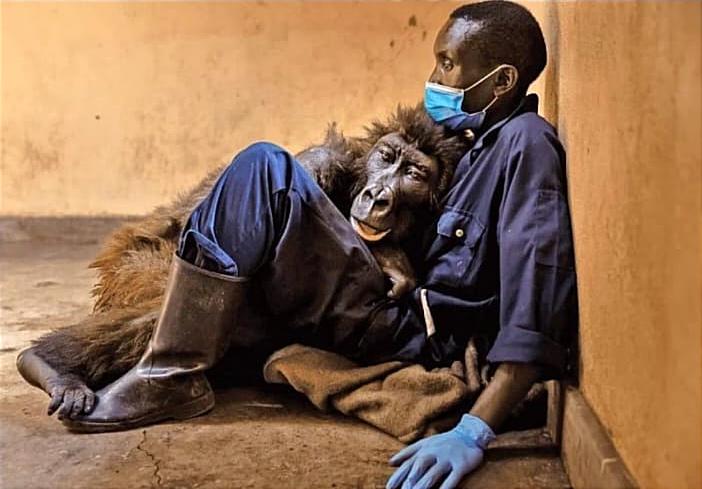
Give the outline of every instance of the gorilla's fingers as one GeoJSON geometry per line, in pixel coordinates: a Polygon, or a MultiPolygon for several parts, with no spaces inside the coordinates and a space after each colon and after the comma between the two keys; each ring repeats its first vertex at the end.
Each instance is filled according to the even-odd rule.
{"type": "Polygon", "coordinates": [[[93,391],[91,390],[87,390],[85,394],[85,402],[83,412],[88,415],[92,411],[95,404],[95,395],[93,391]]]}
{"type": "Polygon", "coordinates": [[[392,276],[388,276],[389,280],[391,285],[392,285],[391,289],[386,293],[389,298],[395,299],[399,298],[398,293],[402,286],[401,281],[398,280],[397,277],[392,276]]]}
{"type": "Polygon", "coordinates": [[[399,279],[395,280],[391,280],[393,285],[391,289],[387,294],[388,298],[397,299],[401,297],[407,293],[412,289],[412,284],[410,281],[403,279],[399,279]]]}
{"type": "Polygon", "coordinates": [[[73,418],[79,415],[83,411],[85,400],[85,394],[83,390],[77,390],[74,395],[74,401],[69,417],[73,418]]]}
{"type": "Polygon", "coordinates": [[[63,400],[65,389],[63,388],[54,388],[51,392],[51,399],[47,411],[47,415],[50,416],[56,411],[61,404],[63,400]]]}
{"type": "Polygon", "coordinates": [[[64,395],[63,403],[62,404],[58,411],[58,418],[61,420],[69,417],[73,406],[74,400],[74,390],[67,390],[64,395]]]}

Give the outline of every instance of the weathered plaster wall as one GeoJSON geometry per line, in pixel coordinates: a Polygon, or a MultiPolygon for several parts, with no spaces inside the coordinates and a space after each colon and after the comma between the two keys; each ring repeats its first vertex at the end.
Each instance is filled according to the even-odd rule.
{"type": "MultiPolygon", "coordinates": [[[[432,64],[431,49],[434,34],[456,2],[286,3],[234,3],[2,3],[2,166],[0,170],[0,214],[38,215],[143,213],[194,183],[207,171],[253,140],[270,139],[294,151],[319,138],[327,121],[336,120],[353,133],[373,116],[389,111],[396,103],[417,101],[432,64]]],[[[700,300],[700,6],[699,2],[528,2],[545,29],[552,62],[536,88],[544,94],[542,112],[558,126],[567,147],[581,310],[582,390],[609,431],[628,466],[642,487],[702,488],[700,444],[701,369],[700,300]]]]}
{"type": "Polygon", "coordinates": [[[357,132],[364,123],[393,109],[398,102],[413,103],[421,99],[424,82],[433,65],[432,46],[434,35],[457,2],[295,2],[153,3],[51,2],[3,3],[2,120],[3,139],[0,214],[45,215],[139,214],[170,198],[174,192],[188,188],[214,166],[227,161],[233,153],[255,140],[268,139],[295,151],[320,139],[328,121],[336,120],[351,133],[357,132]]]}
{"type": "Polygon", "coordinates": [[[421,99],[423,84],[432,66],[431,45],[436,30],[456,4],[448,2],[326,3],[307,2],[143,3],[93,3],[34,2],[28,3],[3,3],[2,35],[3,39],[2,129],[5,142],[2,155],[2,214],[41,215],[116,213],[142,213],[196,182],[210,168],[229,159],[234,152],[255,140],[269,139],[295,151],[320,139],[328,121],[335,120],[353,133],[374,116],[385,114],[399,102],[412,103],[421,99]]]}
{"type": "Polygon", "coordinates": [[[642,488],[702,488],[702,362],[700,257],[701,109],[700,47],[702,4],[698,2],[568,2],[550,6],[546,18],[554,63],[545,85],[550,98],[559,100],[554,115],[567,148],[580,297],[582,366],[581,387],[590,404],[608,429],[620,454],[642,488]]]}

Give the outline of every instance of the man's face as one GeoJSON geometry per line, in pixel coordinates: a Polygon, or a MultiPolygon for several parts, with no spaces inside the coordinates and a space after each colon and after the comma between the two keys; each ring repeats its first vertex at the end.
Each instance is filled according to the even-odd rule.
{"type": "MultiPolygon", "coordinates": [[[[481,27],[480,23],[458,19],[449,19],[440,30],[434,43],[435,66],[428,81],[456,88],[465,88],[470,86],[489,72],[493,67],[483,65],[471,39],[480,34],[481,27]]],[[[494,98],[493,85],[489,79],[465,93],[462,109],[468,113],[482,110],[494,98]]]]}

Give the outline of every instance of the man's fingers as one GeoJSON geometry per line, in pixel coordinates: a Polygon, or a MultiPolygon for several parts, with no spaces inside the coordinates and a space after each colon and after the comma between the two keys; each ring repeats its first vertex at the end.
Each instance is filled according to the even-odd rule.
{"type": "Polygon", "coordinates": [[[407,483],[408,481],[410,487],[413,487],[413,484],[419,480],[436,461],[436,458],[432,456],[428,456],[423,456],[415,457],[411,470],[407,478],[407,483]]]}
{"type": "Polygon", "coordinates": [[[63,400],[65,390],[61,389],[53,389],[51,393],[51,399],[49,405],[47,409],[47,415],[51,416],[58,408],[61,404],[63,400]]]}
{"type": "Polygon", "coordinates": [[[439,489],[455,489],[459,485],[465,474],[463,472],[453,470],[449,475],[442,484],[439,489]]]}
{"type": "Polygon", "coordinates": [[[396,470],[392,475],[388,481],[386,485],[386,489],[396,489],[400,487],[412,467],[413,459],[409,459],[396,470]]]}
{"type": "Polygon", "coordinates": [[[63,419],[69,417],[72,409],[74,397],[74,392],[71,390],[67,390],[64,394],[63,398],[63,402],[61,406],[58,411],[58,418],[63,419]]]}
{"type": "Polygon", "coordinates": [[[85,395],[83,391],[79,391],[74,394],[74,400],[72,408],[70,413],[70,417],[73,418],[79,415],[83,411],[85,399],[85,395]]]}
{"type": "Polygon", "coordinates": [[[88,415],[92,411],[95,404],[95,395],[93,391],[89,390],[85,395],[85,400],[83,412],[88,415]]]}
{"type": "Polygon", "coordinates": [[[389,463],[394,466],[398,465],[408,458],[415,454],[419,449],[424,439],[407,446],[398,452],[389,459],[389,463]]]}
{"type": "Polygon", "coordinates": [[[435,485],[443,476],[451,471],[451,466],[446,463],[440,463],[432,466],[424,475],[413,487],[413,489],[429,489],[435,486],[435,485]]]}

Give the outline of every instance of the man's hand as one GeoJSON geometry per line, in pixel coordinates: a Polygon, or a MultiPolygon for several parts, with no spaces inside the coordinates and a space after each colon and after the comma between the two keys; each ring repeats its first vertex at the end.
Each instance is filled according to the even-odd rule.
{"type": "Polygon", "coordinates": [[[458,486],[463,477],[479,466],[483,459],[483,451],[487,445],[495,436],[491,428],[478,417],[466,413],[456,427],[445,433],[431,436],[406,447],[391,458],[390,463],[396,466],[401,464],[388,481],[386,489],[428,489],[443,481],[439,489],[452,489],[458,486]]]}
{"type": "Polygon", "coordinates": [[[495,436],[491,427],[495,428],[500,425],[518,402],[522,400],[534,382],[541,377],[541,369],[535,365],[505,362],[499,365],[492,380],[478,398],[471,409],[471,414],[464,415],[458,425],[450,431],[421,440],[405,448],[390,459],[392,465],[402,464],[389,479],[386,489],[422,489],[429,488],[445,477],[439,489],[453,489],[459,484],[462,478],[476,468],[483,460],[483,451],[487,445],[495,436]]]}

